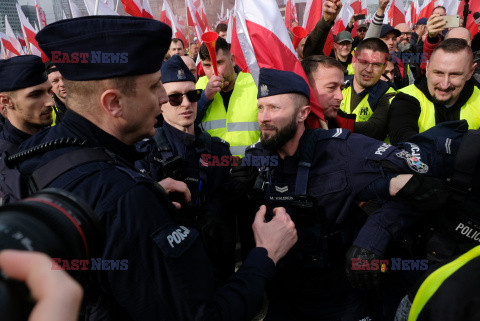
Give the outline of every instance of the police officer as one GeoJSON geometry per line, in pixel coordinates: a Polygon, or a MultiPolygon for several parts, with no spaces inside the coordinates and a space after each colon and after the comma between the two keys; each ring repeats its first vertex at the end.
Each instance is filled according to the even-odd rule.
{"type": "Polygon", "coordinates": [[[140,148],[150,150],[148,158],[149,171],[154,179],[158,181],[165,177],[169,177],[184,181],[191,192],[192,202],[183,206],[182,213],[186,226],[196,228],[199,232],[208,254],[214,264],[216,275],[220,280],[224,280],[234,272],[235,223],[235,217],[227,205],[233,206],[229,202],[236,193],[231,189],[233,181],[229,173],[231,165],[236,163],[236,159],[231,156],[228,143],[217,137],[212,137],[206,132],[202,132],[199,127],[194,125],[196,114],[196,104],[203,90],[195,89],[195,79],[180,56],[174,55],[161,66],[162,82],[166,90],[169,101],[161,106],[164,120],[163,126],[157,128],[153,138],[142,142],[140,148]]]}
{"type": "Polygon", "coordinates": [[[389,185],[399,177],[388,168],[396,167],[403,172],[423,172],[424,166],[420,162],[414,163],[411,156],[387,144],[340,129],[326,130],[308,130],[304,124],[310,110],[309,102],[310,90],[304,79],[294,73],[261,68],[259,80],[258,105],[261,140],[246,151],[242,164],[247,164],[254,156],[263,160],[258,168],[259,176],[255,176],[255,172],[242,171],[238,168],[232,168],[234,177],[240,176],[243,182],[262,196],[259,201],[273,207],[283,203],[291,212],[299,234],[299,242],[291,252],[280,262],[274,283],[269,289],[269,307],[266,320],[358,320],[368,317],[365,302],[365,293],[351,288],[347,281],[344,270],[344,256],[348,247],[353,243],[356,249],[349,259],[361,253],[369,253],[377,257],[383,255],[389,242],[407,222],[415,218],[416,214],[409,207],[395,199],[389,199],[389,185]],[[369,216],[355,240],[356,232],[363,221],[360,213],[352,207],[354,201],[375,198],[377,194],[386,203],[373,215],[369,216]]]}
{"type": "Polygon", "coordinates": [[[170,44],[171,30],[167,25],[151,19],[119,16],[94,16],[60,21],[47,26],[37,34],[37,42],[50,59],[55,58],[56,66],[65,78],[69,107],[61,123],[33,137],[22,145],[26,157],[30,155],[27,149],[46,142],[49,150],[35,149],[44,153],[21,162],[19,169],[25,175],[56,160],[57,167],[67,166],[81,157],[87,158],[84,162],[53,179],[48,186],[62,188],[85,200],[99,218],[105,237],[105,244],[100,246],[101,260],[126,260],[129,266],[125,271],[106,267],[99,271],[89,271],[86,297],[83,312],[87,320],[182,320],[205,319],[246,320],[252,317],[262,301],[264,286],[274,273],[274,265],[296,241],[296,231],[284,209],[276,209],[276,219],[268,224],[264,222],[265,207],[262,207],[253,227],[258,246],[253,251],[226,287],[214,292],[212,270],[198,237],[198,231],[176,224],[175,209],[157,183],[137,172],[132,164],[141,156],[134,150],[134,143],[155,133],[156,117],[160,114],[162,104],[168,101],[161,80],[161,64],[170,44]],[[88,148],[76,146],[52,149],[67,140],[57,140],[64,137],[74,137],[88,148]],[[91,158],[92,153],[108,156],[91,158]]]}
{"type": "Polygon", "coordinates": [[[428,63],[426,77],[419,78],[413,85],[403,88],[392,102],[391,111],[389,117],[389,135],[393,144],[406,141],[415,134],[421,133],[434,126],[443,122],[463,119],[467,120],[470,129],[478,129],[480,125],[480,112],[478,108],[480,101],[480,90],[475,84],[475,80],[471,78],[475,69],[472,51],[465,40],[452,38],[441,42],[434,50],[428,63]],[[459,62],[454,64],[450,63],[452,61],[459,62]]]}
{"type": "Polygon", "coordinates": [[[51,98],[50,92],[51,86],[44,74],[44,66],[42,60],[37,56],[29,55],[15,57],[5,60],[0,60],[0,103],[1,113],[6,119],[3,131],[0,134],[0,151],[15,152],[20,144],[31,136],[37,133],[47,126],[51,125],[52,121],[52,107],[54,104],[51,98]]]}

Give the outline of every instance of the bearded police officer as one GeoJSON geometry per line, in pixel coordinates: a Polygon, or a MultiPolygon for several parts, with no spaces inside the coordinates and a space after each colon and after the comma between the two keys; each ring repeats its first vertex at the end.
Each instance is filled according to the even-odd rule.
{"type": "Polygon", "coordinates": [[[51,86],[44,74],[44,65],[40,57],[32,55],[16,56],[6,60],[0,60],[0,106],[2,115],[6,118],[6,120],[3,130],[0,134],[0,151],[7,151],[11,153],[17,150],[18,146],[24,141],[44,128],[52,124],[52,108],[54,104],[50,95],[51,86]]]}
{"type": "Polygon", "coordinates": [[[282,204],[291,212],[299,234],[299,242],[280,263],[274,283],[269,289],[269,308],[266,320],[358,320],[368,317],[364,293],[349,286],[344,271],[344,254],[353,242],[354,246],[349,252],[349,258],[371,258],[383,255],[390,240],[417,215],[408,206],[397,200],[389,198],[389,185],[395,185],[398,178],[396,172],[423,172],[426,168],[425,164],[414,162],[412,156],[387,144],[342,129],[326,130],[308,130],[304,124],[310,110],[309,101],[310,90],[304,79],[294,73],[262,68],[260,72],[258,99],[259,121],[262,140],[246,150],[246,158],[255,156],[265,158],[260,167],[250,172],[239,167],[232,169],[232,174],[261,196],[258,201],[272,207],[282,204]],[[362,217],[352,206],[355,201],[372,199],[378,196],[385,202],[382,208],[369,217],[355,239],[356,232],[361,225],[362,217]],[[388,168],[396,168],[395,174],[388,168]]]}
{"type": "Polygon", "coordinates": [[[39,32],[36,38],[41,48],[55,64],[65,79],[68,109],[61,123],[33,137],[21,147],[25,149],[47,142],[48,151],[23,161],[18,168],[25,175],[30,175],[35,169],[56,164],[56,172],[83,157],[84,162],[53,179],[48,186],[62,188],[83,199],[91,206],[98,217],[106,240],[100,251],[102,260],[127,260],[128,270],[107,269],[89,273],[84,310],[86,320],[190,320],[205,319],[246,320],[252,318],[262,301],[264,286],[274,272],[274,265],[296,241],[296,232],[293,224],[284,209],[276,209],[276,219],[269,223],[264,222],[265,207],[260,209],[254,228],[258,247],[254,249],[236,274],[218,291],[214,292],[212,269],[198,237],[198,231],[177,224],[175,209],[157,183],[136,171],[132,163],[141,157],[132,146],[142,139],[153,135],[162,104],[168,101],[161,79],[161,64],[170,44],[171,30],[167,25],[151,19],[117,16],[94,16],[60,21],[47,26],[39,32]],[[51,149],[68,141],[77,142],[75,146],[51,149]],[[77,138],[72,140],[57,140],[65,137],[77,138]]]}

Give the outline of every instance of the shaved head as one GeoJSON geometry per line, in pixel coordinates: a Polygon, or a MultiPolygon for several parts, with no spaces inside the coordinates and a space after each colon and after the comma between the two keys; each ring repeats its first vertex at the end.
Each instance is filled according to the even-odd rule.
{"type": "Polygon", "coordinates": [[[466,42],[467,40],[468,45],[471,46],[471,35],[469,30],[463,27],[458,27],[451,29],[447,34],[445,38],[446,39],[453,38],[464,39],[466,42]]]}

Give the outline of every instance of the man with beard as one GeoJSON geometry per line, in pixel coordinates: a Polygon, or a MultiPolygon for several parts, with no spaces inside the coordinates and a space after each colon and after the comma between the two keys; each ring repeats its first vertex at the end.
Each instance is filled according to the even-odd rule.
{"type": "Polygon", "coordinates": [[[45,71],[52,86],[52,93],[53,99],[55,103],[53,116],[54,120],[53,123],[55,124],[59,123],[62,119],[67,109],[66,104],[66,100],[67,94],[65,88],[64,81],[63,77],[54,64],[49,60],[45,65],[45,71]]]}
{"type": "Polygon", "coordinates": [[[252,74],[235,71],[235,56],[231,54],[229,44],[222,38],[218,38],[216,42],[216,62],[218,69],[218,76],[215,76],[211,58],[205,43],[200,46],[200,57],[206,76],[199,78],[197,84],[197,89],[203,89],[202,97],[198,103],[197,117],[196,122],[201,124],[201,128],[206,131],[212,136],[218,137],[229,143],[231,154],[237,156],[243,156],[247,147],[258,141],[259,133],[257,119],[256,97],[257,89],[252,74]]]}
{"type": "Polygon", "coordinates": [[[476,64],[474,64],[472,51],[465,40],[452,38],[443,41],[434,49],[427,66],[426,77],[419,78],[414,84],[400,90],[392,103],[389,119],[389,134],[393,144],[405,141],[414,135],[423,132],[437,124],[447,121],[466,119],[470,129],[478,129],[480,125],[480,111],[478,107],[480,103],[480,90],[471,78],[475,70],[476,64]]]}
{"type": "MultiPolygon", "coordinates": [[[[400,176],[388,169],[387,163],[404,171],[421,169],[407,168],[396,152],[402,152],[385,143],[341,129],[324,130],[320,129],[310,130],[303,124],[310,111],[309,101],[310,91],[306,81],[295,73],[262,68],[259,77],[258,108],[258,120],[261,131],[260,141],[246,150],[246,158],[263,157],[262,164],[256,166],[249,176],[244,170],[243,182],[260,204],[265,201],[268,209],[282,204],[289,209],[298,232],[298,243],[279,264],[275,280],[267,292],[269,304],[266,320],[368,320],[365,292],[351,288],[347,281],[345,273],[345,254],[350,246],[354,245],[349,252],[348,261],[355,257],[371,258],[384,253],[387,244],[392,236],[398,235],[396,229],[415,216],[407,206],[397,200],[389,199],[389,186],[394,186],[400,176]],[[364,217],[354,205],[355,201],[366,200],[372,198],[370,187],[383,199],[383,207],[369,217],[362,227],[364,217]]],[[[238,179],[240,169],[234,168],[232,174],[238,179]]]]}
{"type": "Polygon", "coordinates": [[[388,113],[391,99],[395,96],[395,91],[391,83],[384,81],[380,79],[384,72],[389,53],[387,46],[383,41],[377,38],[369,38],[360,43],[355,53],[353,65],[355,72],[354,76],[346,76],[345,87],[342,92],[343,98],[340,108],[344,113],[356,115],[356,121],[352,131],[361,134],[377,139],[382,140],[386,138],[387,134],[387,125],[388,113]]]}
{"type": "Polygon", "coordinates": [[[21,143],[44,128],[52,124],[52,108],[54,103],[50,94],[51,86],[44,74],[44,65],[40,57],[32,55],[14,57],[6,60],[0,60],[0,106],[2,115],[6,118],[5,124],[3,130],[0,134],[0,150],[3,151],[15,152],[21,143]]]}

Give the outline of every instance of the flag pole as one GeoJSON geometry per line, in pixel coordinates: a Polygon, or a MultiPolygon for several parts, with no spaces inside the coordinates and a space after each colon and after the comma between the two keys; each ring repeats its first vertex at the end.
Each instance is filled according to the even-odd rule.
{"type": "Polygon", "coordinates": [[[118,12],[118,7],[120,0],[117,0],[116,3],[115,7],[115,11],[118,12]]]}
{"type": "Polygon", "coordinates": [[[98,15],[99,0],[96,0],[95,6],[94,15],[98,15]]]}

